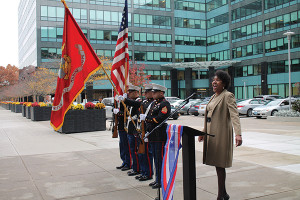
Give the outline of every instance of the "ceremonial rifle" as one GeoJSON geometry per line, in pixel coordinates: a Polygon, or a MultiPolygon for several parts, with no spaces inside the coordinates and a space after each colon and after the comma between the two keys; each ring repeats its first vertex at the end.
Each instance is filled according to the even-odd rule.
{"type": "MultiPolygon", "coordinates": [[[[145,120],[141,120],[141,134],[142,134],[141,136],[142,140],[141,138],[138,150],[139,155],[140,154],[144,154],[145,152],[145,141],[144,143],[143,139],[145,136],[145,120]]],[[[141,111],[141,114],[144,114],[143,98],[142,88],[141,87],[142,102],[140,107],[141,111]]]]}
{"type": "MultiPolygon", "coordinates": [[[[181,108],[185,106],[194,95],[196,95],[196,93],[193,93],[193,94],[184,100],[175,110],[176,111],[174,111],[162,122],[158,125],[150,132],[148,132],[146,133],[144,138],[142,139],[145,139],[156,130],[161,127],[165,122],[166,124],[166,121],[179,111],[181,108]]],[[[206,133],[206,135],[210,135],[210,136],[214,137],[214,135],[211,135],[206,133]]]]}
{"type": "MultiPolygon", "coordinates": [[[[117,114],[114,114],[114,126],[112,138],[117,138],[118,136],[118,118],[117,114]]],[[[114,106],[116,109],[116,103],[117,105],[115,98],[114,100],[114,106]]]]}

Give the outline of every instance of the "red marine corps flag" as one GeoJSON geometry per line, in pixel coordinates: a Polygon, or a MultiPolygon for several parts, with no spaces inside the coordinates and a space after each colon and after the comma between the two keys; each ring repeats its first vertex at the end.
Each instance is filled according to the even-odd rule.
{"type": "Polygon", "coordinates": [[[65,6],[64,30],[63,32],[62,55],[62,59],[61,66],[59,70],[57,82],[57,86],[51,114],[51,124],[53,128],[57,131],[62,127],[64,121],[64,117],[66,113],[70,108],[72,103],[76,98],[80,94],[84,88],[84,85],[88,78],[101,67],[101,63],[96,54],[83,33],[70,12],[64,1],[62,0],[65,6]]]}

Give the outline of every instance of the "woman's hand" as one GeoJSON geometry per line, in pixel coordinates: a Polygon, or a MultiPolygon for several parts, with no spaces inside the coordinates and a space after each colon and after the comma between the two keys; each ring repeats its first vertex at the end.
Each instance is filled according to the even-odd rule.
{"type": "Polygon", "coordinates": [[[204,136],[198,136],[198,141],[201,142],[204,140],[204,136]]]}
{"type": "Polygon", "coordinates": [[[242,136],[240,135],[236,135],[235,137],[236,143],[236,147],[239,146],[243,145],[242,144],[242,136]]]}

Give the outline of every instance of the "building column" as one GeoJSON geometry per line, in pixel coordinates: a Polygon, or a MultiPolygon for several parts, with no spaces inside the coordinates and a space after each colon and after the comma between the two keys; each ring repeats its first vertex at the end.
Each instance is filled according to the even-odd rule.
{"type": "Polygon", "coordinates": [[[267,62],[262,62],[261,65],[261,91],[262,95],[268,95],[268,86],[267,81],[268,83],[267,78],[268,66],[267,62]]]}
{"type": "Polygon", "coordinates": [[[93,83],[90,83],[86,84],[86,94],[87,96],[86,95],[87,101],[88,102],[92,102],[93,100],[93,83]]]}
{"type": "Polygon", "coordinates": [[[184,75],[185,73],[185,93],[186,97],[189,97],[193,92],[192,74],[192,68],[185,68],[184,75]]]}
{"type": "Polygon", "coordinates": [[[178,84],[177,73],[177,69],[172,69],[171,72],[171,96],[176,97],[178,97],[179,96],[178,91],[178,84]]]}
{"type": "Polygon", "coordinates": [[[231,78],[230,87],[229,85],[228,91],[232,92],[233,94],[234,92],[234,68],[235,67],[231,66],[228,68],[228,72],[231,78]]]}
{"type": "Polygon", "coordinates": [[[208,74],[209,78],[208,81],[209,79],[209,84],[208,95],[211,96],[214,94],[212,86],[212,84],[211,84],[213,80],[215,72],[215,68],[212,66],[210,66],[209,69],[208,74]]]}

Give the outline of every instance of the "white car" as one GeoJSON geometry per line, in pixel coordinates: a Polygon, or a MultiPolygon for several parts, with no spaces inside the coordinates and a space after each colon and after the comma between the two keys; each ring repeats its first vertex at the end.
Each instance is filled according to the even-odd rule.
{"type": "Polygon", "coordinates": [[[254,116],[258,118],[267,118],[267,116],[274,116],[274,114],[280,110],[288,110],[289,108],[289,100],[287,99],[278,99],[268,102],[264,105],[254,108],[252,113],[253,115],[254,116]]]}
{"type": "Polygon", "coordinates": [[[198,112],[199,114],[204,116],[206,109],[206,107],[209,101],[207,101],[202,103],[201,103],[199,107],[198,112]]]}
{"type": "Polygon", "coordinates": [[[113,97],[109,97],[107,98],[103,98],[101,102],[102,103],[105,105],[106,113],[106,119],[111,119],[113,116],[112,109],[113,111],[114,103],[114,99],[113,97]]]}
{"type": "Polygon", "coordinates": [[[169,103],[176,108],[181,104],[183,104],[181,103],[185,100],[183,100],[179,99],[181,100],[177,100],[169,103]]]}
{"type": "Polygon", "coordinates": [[[247,100],[242,101],[238,103],[237,104],[237,109],[240,115],[247,115],[248,117],[252,116],[253,109],[259,106],[265,105],[264,104],[268,101],[261,99],[249,99],[247,100]]]}

